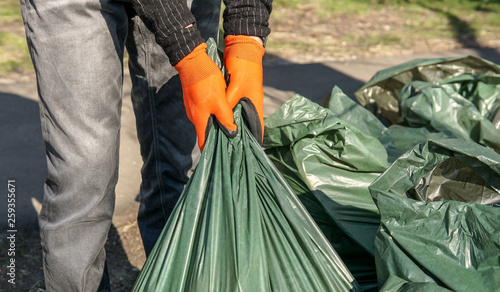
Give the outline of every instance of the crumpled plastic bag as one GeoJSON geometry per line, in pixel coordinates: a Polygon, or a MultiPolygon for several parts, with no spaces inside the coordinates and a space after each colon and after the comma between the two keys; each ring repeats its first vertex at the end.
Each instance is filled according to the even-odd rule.
{"type": "Polygon", "coordinates": [[[240,113],[236,112],[240,133],[235,139],[228,139],[217,126],[212,129],[198,165],[157,243],[146,262],[136,283],[133,291],[349,291],[358,289],[355,280],[298,199],[292,192],[239,117],[240,113]]]}
{"type": "Polygon", "coordinates": [[[355,92],[356,99],[365,107],[378,116],[395,125],[400,119],[398,101],[398,97],[399,93],[404,86],[413,81],[422,81],[432,83],[437,83],[443,80],[466,74],[475,75],[488,75],[500,73],[500,66],[489,61],[479,58],[471,56],[465,57],[444,58],[422,59],[417,59],[395,66],[379,71],[361,88],[355,92]]]}
{"type": "Polygon", "coordinates": [[[329,97],[321,105],[327,108],[337,117],[355,127],[366,135],[376,138],[383,146],[386,149],[388,157],[388,162],[392,163],[396,159],[402,154],[397,148],[394,142],[391,131],[372,113],[368,110],[348,97],[339,87],[334,86],[329,97]]]}
{"type": "Polygon", "coordinates": [[[398,150],[404,152],[411,149],[419,143],[432,139],[461,138],[471,140],[496,150],[500,152],[500,66],[483,59],[470,56],[456,58],[418,59],[380,71],[373,76],[371,80],[354,94],[359,102],[373,113],[387,125],[389,131],[398,150]]]}
{"type": "Polygon", "coordinates": [[[137,280],[133,291],[307,291],[360,291],[358,284],[297,197],[293,193],[246,126],[241,116],[241,105],[235,110],[235,121],[239,128],[237,137],[228,139],[216,124],[211,129],[199,162],[156,244],[148,258],[137,280]]]}
{"type": "Polygon", "coordinates": [[[499,134],[500,104],[499,65],[475,57],[417,60],[381,71],[356,94],[365,94],[364,98],[358,98],[368,109],[350,99],[336,86],[324,104],[326,110],[299,96],[294,97],[267,120],[264,144],[267,153],[318,224],[364,290],[377,290],[372,285],[375,278],[371,264],[374,256],[377,264],[378,285],[385,291],[477,291],[471,287],[478,286],[480,291],[498,284],[498,259],[491,254],[499,254],[498,235],[498,209],[491,206],[499,203],[499,159],[496,153],[472,141],[497,149],[499,134]],[[445,241],[450,239],[459,251],[443,261],[446,265],[440,266],[434,276],[423,264],[438,265],[442,253],[449,256],[445,241]],[[379,186],[373,180],[391,190],[377,196],[370,190],[378,205],[368,199],[368,187],[379,186]],[[440,277],[451,277],[447,267],[465,277],[457,284],[443,283],[440,277]],[[464,273],[462,253],[474,257],[464,273]],[[471,226],[478,230],[486,229],[484,233],[462,231],[462,226],[471,226]],[[422,251],[427,248],[436,253],[423,252],[413,255],[412,250],[422,251]],[[394,186],[405,189],[396,195],[392,193],[394,186]],[[381,230],[376,232],[382,212],[384,212],[381,230]],[[493,276],[480,285],[476,285],[486,276],[493,276]],[[463,236],[472,238],[461,245],[463,236]],[[493,219],[483,219],[479,214],[485,214],[493,219]],[[493,242],[483,242],[491,234],[493,242]],[[415,225],[412,219],[421,218],[415,225]],[[415,146],[426,141],[426,146],[415,146]],[[377,206],[380,216],[372,207],[377,206]],[[392,195],[388,200],[385,193],[392,195]],[[476,262],[485,259],[484,264],[476,262]]]}
{"type": "Polygon", "coordinates": [[[484,75],[480,76],[462,75],[452,79],[448,79],[436,84],[419,81],[413,81],[404,86],[398,97],[401,119],[397,125],[391,125],[389,129],[400,150],[404,151],[406,147],[411,147],[430,138],[461,138],[470,140],[500,151],[500,130],[496,128],[492,121],[500,106],[500,75],[484,75]],[[423,138],[420,133],[425,133],[423,138]]]}
{"type": "Polygon", "coordinates": [[[369,187],[381,215],[381,225],[375,240],[375,255],[379,285],[383,291],[496,291],[500,285],[500,208],[491,205],[500,203],[500,155],[473,142],[460,139],[429,141],[417,146],[399,158],[369,187]]]}
{"type": "Polygon", "coordinates": [[[266,153],[277,166],[293,190],[299,197],[341,257],[364,291],[377,288],[373,254],[375,233],[380,224],[378,212],[369,192],[368,187],[390,164],[395,158],[388,155],[387,148],[397,152],[384,126],[375,120],[373,115],[365,115],[362,107],[358,105],[356,114],[347,114],[354,108],[354,103],[336,87],[330,99],[333,109],[324,108],[298,95],[287,102],[277,111],[266,120],[266,127],[263,145],[266,149],[266,153]]]}

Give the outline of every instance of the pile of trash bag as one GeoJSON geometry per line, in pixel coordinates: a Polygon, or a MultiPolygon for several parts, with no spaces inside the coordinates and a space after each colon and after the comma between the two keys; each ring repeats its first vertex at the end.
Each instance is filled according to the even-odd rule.
{"type": "MultiPolygon", "coordinates": [[[[355,94],[356,102],[335,86],[323,105],[318,105],[297,94],[265,121],[264,143],[261,148],[247,127],[239,105],[234,112],[239,131],[235,138],[227,138],[216,122],[210,131],[200,160],[165,227],[136,281],[133,291],[496,291],[500,285],[500,140],[500,66],[479,58],[417,59],[379,72],[355,94]]],[[[208,54],[221,66],[215,41],[208,40],[208,54]]]]}
{"type": "Polygon", "coordinates": [[[301,96],[297,95],[285,104],[266,120],[266,127],[263,145],[266,149],[266,153],[276,165],[294,191],[304,204],[363,289],[377,288],[374,255],[374,237],[380,223],[378,210],[371,197],[368,187],[375,179],[389,167],[389,158],[384,144],[369,133],[364,133],[356,127],[336,116],[332,111],[312,102],[301,96]]]}
{"type": "Polygon", "coordinates": [[[476,57],[416,60],[378,72],[368,83],[355,93],[356,102],[335,86],[329,98],[320,106],[298,95],[293,98],[267,119],[264,143],[266,153],[281,172],[294,192],[301,200],[364,291],[495,291],[500,285],[500,183],[500,147],[500,66],[476,57]]]}
{"type": "Polygon", "coordinates": [[[410,149],[417,143],[431,139],[460,138],[474,141],[486,146],[500,151],[500,136],[497,132],[500,128],[500,66],[479,58],[470,56],[457,58],[437,59],[419,59],[380,71],[371,80],[355,93],[357,100],[382,120],[390,123],[389,129],[398,149],[404,152],[410,149]]]}
{"type": "MultiPolygon", "coordinates": [[[[354,93],[356,99],[365,107],[371,111],[380,115],[392,123],[397,123],[399,119],[399,115],[398,96],[403,87],[414,81],[421,81],[435,84],[447,79],[463,75],[490,75],[500,74],[500,66],[496,64],[486,60],[472,56],[466,56],[464,57],[417,59],[395,66],[379,71],[362,87],[354,93]]],[[[481,94],[481,89],[476,93],[481,94]]]]}
{"type": "Polygon", "coordinates": [[[491,205],[500,203],[500,158],[497,153],[476,143],[460,139],[445,139],[426,142],[417,146],[394,162],[369,188],[381,215],[381,226],[375,238],[375,255],[378,281],[382,291],[448,291],[484,291],[494,291],[500,288],[500,208],[491,205]]]}

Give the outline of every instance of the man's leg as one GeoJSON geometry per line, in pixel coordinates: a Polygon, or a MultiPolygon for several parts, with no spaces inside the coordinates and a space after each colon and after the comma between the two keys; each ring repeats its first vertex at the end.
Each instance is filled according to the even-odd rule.
{"type": "Polygon", "coordinates": [[[114,208],[114,191],[118,175],[118,155],[121,106],[123,45],[127,34],[127,18],[123,5],[103,0],[21,0],[21,7],[26,29],[27,38],[37,78],[40,103],[40,113],[48,167],[48,175],[44,188],[44,198],[39,220],[43,251],[46,291],[96,291],[102,278],[105,261],[105,246],[114,208]]]}
{"type": "MultiPolygon", "coordinates": [[[[179,78],[175,69],[171,66],[165,53],[155,41],[154,36],[146,27],[139,17],[131,15],[127,48],[130,56],[129,63],[133,86],[132,93],[132,100],[136,117],[138,136],[141,146],[141,154],[143,158],[142,181],[140,192],[141,201],[138,217],[138,222],[145,250],[147,255],[151,251],[176,203],[186,183],[193,168],[199,158],[199,150],[197,146],[195,128],[186,116],[182,95],[182,90],[179,78]]],[[[195,17],[200,20],[198,27],[205,38],[211,37],[217,40],[221,0],[199,1],[194,1],[192,8],[195,17]]]]}

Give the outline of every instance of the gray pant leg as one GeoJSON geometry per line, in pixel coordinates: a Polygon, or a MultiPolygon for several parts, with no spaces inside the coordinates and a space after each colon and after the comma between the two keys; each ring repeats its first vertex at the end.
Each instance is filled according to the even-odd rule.
{"type": "Polygon", "coordinates": [[[118,175],[118,160],[122,81],[122,64],[123,46],[127,31],[127,17],[122,5],[102,0],[21,0],[21,8],[26,27],[26,33],[32,59],[37,76],[43,137],[45,143],[48,168],[48,176],[45,184],[43,204],[39,220],[43,250],[45,280],[47,291],[96,291],[101,280],[105,258],[105,244],[113,213],[115,196],[114,191],[118,175]]]}
{"type": "MultiPolygon", "coordinates": [[[[127,48],[129,55],[129,64],[133,86],[132,93],[132,100],[136,117],[138,136],[141,146],[141,153],[144,163],[142,170],[142,182],[140,192],[141,202],[138,217],[138,222],[145,250],[148,255],[160,234],[182,191],[191,171],[197,163],[199,158],[199,150],[197,146],[195,128],[186,115],[183,101],[181,84],[177,72],[170,64],[165,52],[155,41],[154,36],[146,27],[138,16],[131,18],[127,43],[127,48]]],[[[203,37],[217,39],[219,27],[220,6],[221,0],[201,1],[195,0],[192,4],[191,9],[197,20],[198,27],[203,37]]]]}

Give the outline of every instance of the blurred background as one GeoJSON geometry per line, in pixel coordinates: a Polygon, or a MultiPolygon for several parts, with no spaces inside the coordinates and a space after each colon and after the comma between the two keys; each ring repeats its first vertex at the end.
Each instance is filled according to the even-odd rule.
{"type": "MultiPolygon", "coordinates": [[[[334,85],[339,85],[350,96],[378,70],[418,57],[441,57],[474,54],[500,63],[500,0],[274,0],[270,22],[271,34],[268,40],[264,62],[265,117],[297,92],[320,104],[334,85]]],[[[42,199],[45,162],[38,109],[35,76],[27,48],[18,0],[0,0],[0,132],[2,139],[0,146],[0,186],[12,177],[16,179],[18,191],[19,228],[23,230],[17,242],[17,286],[6,284],[5,264],[8,260],[4,233],[4,219],[0,219],[0,291],[43,291],[44,287],[40,247],[36,219],[42,199]]],[[[117,188],[117,206],[107,246],[113,291],[130,291],[137,275],[145,260],[135,218],[138,206],[137,200],[141,162],[130,98],[130,77],[125,77],[124,82],[120,160],[120,178],[117,188]]],[[[5,218],[6,211],[1,208],[0,218],[5,218]]]]}
{"type": "MultiPolygon", "coordinates": [[[[330,60],[348,60],[372,56],[403,54],[426,51],[436,51],[467,47],[500,47],[500,18],[498,14],[500,7],[499,0],[318,0],[274,0],[270,24],[272,31],[268,41],[267,52],[274,56],[300,63],[330,60]]],[[[19,0],[0,0],[0,76],[26,74],[32,67],[29,59],[19,7],[19,0]]]]}

